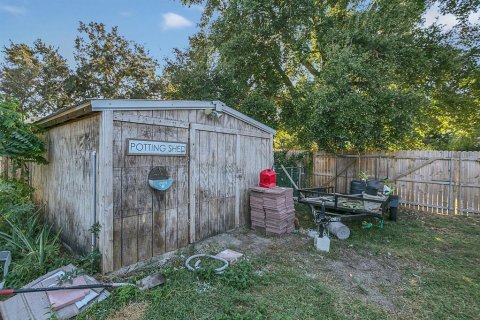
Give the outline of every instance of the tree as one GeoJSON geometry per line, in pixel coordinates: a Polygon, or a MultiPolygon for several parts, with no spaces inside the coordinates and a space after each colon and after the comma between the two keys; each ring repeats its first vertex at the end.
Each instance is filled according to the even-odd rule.
{"type": "MultiPolygon", "coordinates": [[[[416,41],[411,27],[419,21],[419,13],[423,8],[411,5],[399,10],[392,4],[373,4],[362,7],[363,1],[338,2],[332,5],[327,1],[302,0],[298,1],[232,1],[228,2],[206,1],[203,22],[205,41],[194,41],[186,54],[190,56],[190,64],[208,66],[200,77],[210,78],[221,75],[230,81],[222,81],[219,89],[212,92],[228,93],[226,98],[250,115],[250,109],[244,110],[245,101],[251,101],[251,110],[268,110],[265,114],[280,115],[280,126],[297,133],[304,142],[315,141],[322,148],[332,150],[344,148],[386,147],[398,142],[403,135],[412,131],[409,125],[416,109],[422,103],[421,94],[412,83],[408,83],[405,78],[414,74],[419,66],[413,61],[419,52],[408,50],[416,41]],[[203,55],[201,62],[193,60],[201,50],[216,54],[214,59],[209,60],[203,55]],[[236,82],[238,91],[225,91],[236,82]]],[[[178,59],[167,66],[167,83],[181,94],[183,86],[177,86],[179,78],[197,78],[190,71],[195,69],[178,59]]],[[[265,116],[256,118],[265,122],[265,116]]]]}
{"type": "MultiPolygon", "coordinates": [[[[270,116],[277,120],[276,126],[298,136],[306,144],[313,142],[325,150],[392,148],[422,146],[422,115],[432,114],[432,99],[441,92],[443,81],[439,75],[459,74],[458,63],[450,64],[446,71],[442,66],[446,53],[454,60],[464,61],[464,51],[455,49],[449,41],[442,41],[439,34],[419,27],[429,1],[329,1],[309,0],[269,1],[265,0],[249,1],[184,0],[187,5],[203,3],[204,9],[200,33],[191,39],[190,46],[185,52],[178,51],[175,60],[168,61],[163,78],[163,91],[166,96],[195,98],[205,96],[228,101],[234,106],[264,122],[272,123],[270,116]],[[431,57],[442,57],[438,61],[431,57]]],[[[473,75],[470,69],[464,76],[473,75]]]]}
{"type": "Polygon", "coordinates": [[[157,61],[148,56],[148,51],[142,46],[132,41],[128,41],[118,33],[118,28],[114,27],[108,32],[104,24],[92,22],[88,24],[81,22],[78,30],[80,34],[75,41],[75,60],[77,64],[75,75],[75,97],[79,99],[92,98],[145,98],[158,97],[159,81],[156,75],[157,61]]]}
{"type": "Polygon", "coordinates": [[[426,145],[437,149],[456,150],[480,150],[480,83],[477,79],[480,79],[480,32],[479,25],[480,18],[477,18],[477,23],[470,21],[469,16],[480,9],[478,0],[445,0],[437,2],[441,11],[446,14],[455,14],[457,18],[457,24],[450,29],[445,28],[436,23],[425,32],[424,43],[429,59],[430,75],[430,84],[429,107],[425,109],[422,115],[423,123],[419,130],[422,134],[426,145]]]}
{"type": "Polygon", "coordinates": [[[18,166],[24,165],[27,162],[47,163],[44,157],[45,149],[44,142],[36,134],[38,130],[33,124],[25,122],[22,114],[18,112],[19,102],[15,99],[0,95],[0,157],[7,157],[12,160],[18,166]]]}
{"type": "Polygon", "coordinates": [[[5,62],[1,67],[0,72],[0,91],[9,96],[16,97],[19,101],[18,111],[31,116],[41,116],[52,112],[63,106],[68,105],[72,103],[72,98],[69,93],[66,83],[70,77],[70,72],[66,60],[59,55],[58,49],[47,45],[40,40],[36,40],[31,48],[25,44],[19,44],[11,43],[10,46],[4,48],[5,62]]]}
{"type": "Polygon", "coordinates": [[[79,31],[80,35],[76,38],[74,55],[76,66],[74,70],[70,69],[65,59],[59,54],[58,49],[47,45],[40,40],[35,41],[33,45],[11,43],[10,46],[4,48],[5,60],[0,69],[0,93],[17,98],[20,104],[17,110],[29,116],[43,116],[59,109],[89,98],[149,98],[158,97],[160,83],[156,72],[158,65],[157,61],[148,55],[148,51],[142,46],[126,39],[118,33],[118,28],[114,27],[108,32],[104,24],[91,22],[87,24],[80,22],[79,31]]]}

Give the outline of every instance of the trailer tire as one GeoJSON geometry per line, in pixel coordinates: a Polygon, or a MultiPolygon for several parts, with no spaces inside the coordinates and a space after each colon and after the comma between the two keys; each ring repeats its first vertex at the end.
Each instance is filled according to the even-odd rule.
{"type": "Polygon", "coordinates": [[[390,207],[389,212],[389,220],[394,221],[396,222],[397,220],[398,207],[390,207]]]}

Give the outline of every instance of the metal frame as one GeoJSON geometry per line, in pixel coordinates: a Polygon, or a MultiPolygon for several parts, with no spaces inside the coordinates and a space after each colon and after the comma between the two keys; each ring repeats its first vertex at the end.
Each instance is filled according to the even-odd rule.
{"type": "Polygon", "coordinates": [[[366,200],[359,196],[325,192],[328,190],[333,190],[333,187],[324,188],[324,187],[315,188],[299,189],[298,190],[301,196],[298,198],[298,202],[308,205],[311,209],[314,220],[318,227],[319,234],[328,234],[327,225],[332,222],[341,222],[357,220],[362,220],[366,218],[373,218],[384,219],[388,211],[398,207],[398,196],[390,196],[384,200],[368,199],[366,201],[380,203],[381,205],[381,212],[377,213],[363,209],[356,209],[339,206],[338,201],[339,198],[344,198],[356,200],[366,200]],[[335,201],[326,201],[325,197],[333,197],[335,201]],[[309,195],[314,195],[317,197],[309,197],[309,195]]]}

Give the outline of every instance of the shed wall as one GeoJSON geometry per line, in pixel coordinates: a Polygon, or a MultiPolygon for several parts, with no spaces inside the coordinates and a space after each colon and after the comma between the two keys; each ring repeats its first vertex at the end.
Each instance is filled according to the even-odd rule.
{"type": "Polygon", "coordinates": [[[61,236],[64,241],[75,250],[81,252],[86,252],[90,247],[91,236],[88,230],[94,223],[92,214],[93,210],[92,201],[93,193],[92,164],[91,151],[98,152],[99,138],[100,114],[95,115],[49,129],[46,133],[48,165],[39,165],[33,164],[30,169],[30,178],[31,184],[34,189],[33,199],[38,204],[44,206],[47,220],[52,223],[56,230],[61,230],[61,236]]]}
{"type": "Polygon", "coordinates": [[[185,246],[191,242],[249,223],[248,187],[258,184],[258,174],[261,169],[271,167],[273,163],[272,136],[242,121],[225,114],[219,119],[215,120],[206,116],[203,110],[155,110],[153,111],[114,111],[113,138],[113,205],[114,209],[113,234],[113,260],[115,269],[185,246]],[[156,140],[188,143],[188,157],[156,156],[130,156],[126,154],[126,139],[156,140]],[[163,166],[174,180],[172,187],[164,192],[151,189],[148,184],[148,173],[155,166],[163,166]]]}

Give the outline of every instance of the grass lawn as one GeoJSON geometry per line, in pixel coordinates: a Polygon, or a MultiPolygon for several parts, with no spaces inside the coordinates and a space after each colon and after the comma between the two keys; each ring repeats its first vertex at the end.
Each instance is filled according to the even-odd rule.
{"type": "MultiPolygon", "coordinates": [[[[480,312],[480,222],[479,218],[448,217],[402,210],[397,223],[387,221],[384,228],[361,229],[361,223],[349,223],[353,235],[347,240],[341,241],[332,238],[331,252],[327,254],[318,252],[313,248],[313,241],[301,233],[280,237],[265,237],[248,230],[239,230],[215,237],[188,250],[182,252],[161,269],[168,281],[163,287],[141,292],[132,287],[116,289],[112,297],[79,316],[83,319],[320,319],[478,319],[480,312]],[[182,267],[186,256],[198,252],[216,253],[226,248],[236,249],[245,253],[245,259],[230,267],[227,273],[221,276],[205,272],[201,274],[189,272],[182,267]]],[[[301,223],[306,228],[311,222],[303,208],[297,208],[301,223]]],[[[135,276],[139,278],[153,270],[146,270],[135,276]]]]}

